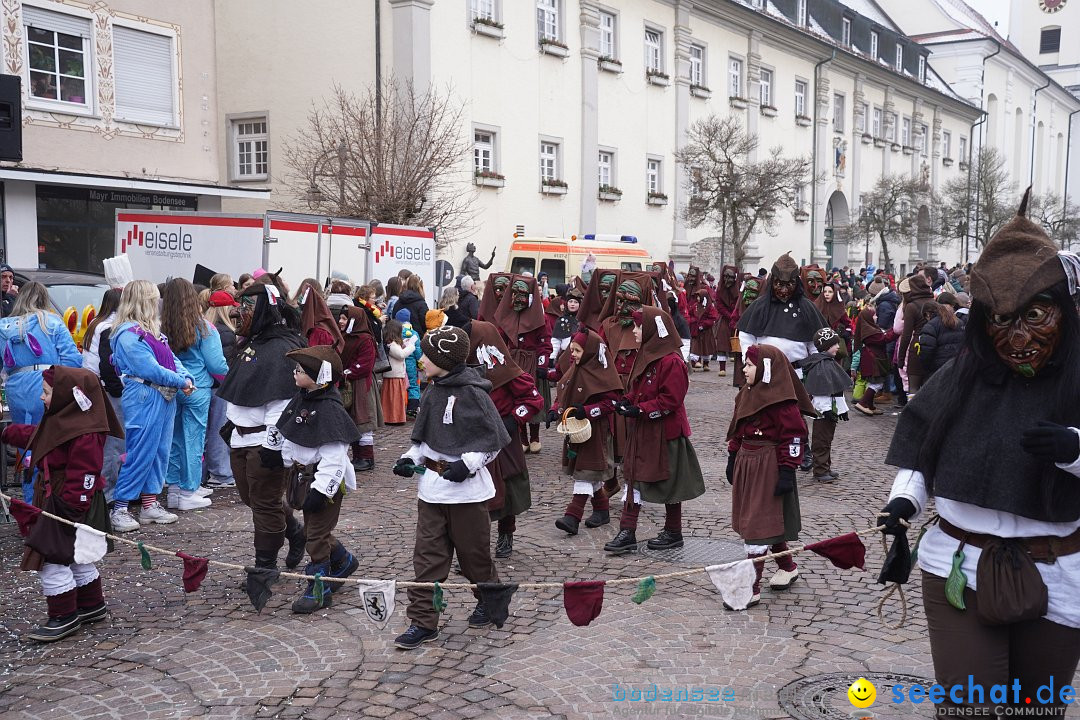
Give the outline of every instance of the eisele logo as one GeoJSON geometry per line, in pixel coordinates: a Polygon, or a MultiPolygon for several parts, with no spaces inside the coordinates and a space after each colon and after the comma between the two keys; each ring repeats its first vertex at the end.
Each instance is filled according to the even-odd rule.
{"type": "Polygon", "coordinates": [[[389,257],[404,261],[411,261],[430,262],[433,256],[430,248],[410,245],[400,240],[388,240],[383,241],[375,251],[375,262],[378,263],[384,257],[389,257]]]}
{"type": "Polygon", "coordinates": [[[192,252],[193,238],[190,232],[185,232],[182,226],[178,226],[174,229],[164,230],[157,226],[142,231],[136,223],[121,240],[121,252],[127,252],[128,248],[137,245],[144,248],[150,254],[167,254],[172,257],[179,257],[192,252]]]}

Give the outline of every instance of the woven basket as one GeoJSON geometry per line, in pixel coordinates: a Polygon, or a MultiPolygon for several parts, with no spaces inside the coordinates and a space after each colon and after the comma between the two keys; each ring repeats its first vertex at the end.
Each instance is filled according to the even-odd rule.
{"type": "Polygon", "coordinates": [[[592,428],[591,422],[587,419],[577,419],[568,417],[572,409],[567,409],[563,414],[562,419],[556,429],[560,434],[568,436],[569,442],[573,444],[581,444],[586,442],[591,438],[592,428]]]}
{"type": "Polygon", "coordinates": [[[730,351],[733,353],[742,353],[741,344],[738,335],[734,335],[730,340],[730,351]]]}

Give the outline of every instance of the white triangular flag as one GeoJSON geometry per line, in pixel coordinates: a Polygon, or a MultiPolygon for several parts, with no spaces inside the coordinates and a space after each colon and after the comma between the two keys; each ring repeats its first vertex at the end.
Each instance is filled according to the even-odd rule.
{"type": "Polygon", "coordinates": [[[359,589],[363,607],[369,619],[381,627],[384,627],[394,613],[395,607],[396,581],[392,580],[369,580],[365,579],[359,581],[359,589]]]}
{"type": "Polygon", "coordinates": [[[81,411],[85,412],[91,409],[93,403],[80,387],[74,386],[72,391],[74,399],[81,411]]]}
{"type": "Polygon", "coordinates": [[[753,595],[753,584],[756,578],[756,574],[753,561],[747,559],[719,565],[709,566],[705,568],[711,580],[720,593],[724,602],[734,610],[745,610],[753,595]]]}
{"type": "Polygon", "coordinates": [[[668,330],[666,325],[661,315],[655,315],[655,322],[657,330],[658,338],[663,339],[668,336],[668,330]]]}
{"type": "Polygon", "coordinates": [[[603,368],[608,368],[607,351],[607,347],[605,343],[601,342],[599,348],[598,359],[603,368]]]}
{"type": "Polygon", "coordinates": [[[272,283],[265,283],[265,291],[269,300],[271,305],[277,305],[280,298],[280,293],[276,286],[272,283]]]}
{"type": "Polygon", "coordinates": [[[770,384],[772,377],[772,366],[771,358],[765,357],[763,360],[763,376],[761,380],[764,384],[770,384]]]}
{"type": "Polygon", "coordinates": [[[330,383],[332,378],[332,369],[331,365],[327,360],[323,360],[320,365],[316,380],[317,384],[322,385],[330,383]]]}
{"type": "Polygon", "coordinates": [[[75,523],[74,562],[80,564],[89,564],[101,560],[107,552],[107,541],[105,533],[81,523],[75,523]]]}

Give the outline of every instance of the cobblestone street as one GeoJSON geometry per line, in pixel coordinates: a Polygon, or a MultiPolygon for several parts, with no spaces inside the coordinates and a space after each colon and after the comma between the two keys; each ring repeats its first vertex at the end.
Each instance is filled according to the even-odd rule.
{"type": "MultiPolygon", "coordinates": [[[[658,713],[740,718],[787,718],[777,696],[781,687],[800,678],[835,673],[885,672],[933,677],[916,571],[907,587],[908,620],[900,630],[888,630],[874,615],[883,588],[874,582],[883,556],[880,540],[868,539],[867,570],[842,571],[810,552],[797,556],[803,574],[790,590],[778,594],[765,587],[760,605],[745,612],[727,613],[705,572],[683,580],[658,582],[655,595],[640,606],[631,602],[634,586],[608,587],[601,616],[588,627],[574,627],[565,616],[561,591],[518,591],[511,604],[511,617],[503,629],[470,630],[465,620],[475,604],[470,594],[448,590],[441,639],[414,652],[396,651],[391,641],[406,625],[403,589],[390,625],[380,630],[366,618],[353,585],[335,595],[334,606],[308,617],[288,611],[299,585],[282,580],[261,615],[255,613],[241,587],[243,577],[212,567],[199,592],[184,596],[179,559],[155,554],[153,570],[143,571],[137,553],[122,545],[101,566],[111,617],[51,647],[20,640],[20,634],[45,617],[36,576],[14,571],[22,550],[15,525],[0,525],[0,718],[311,718],[418,718],[635,717],[658,713]],[[652,685],[732,688],[733,700],[647,707],[613,700],[614,689],[652,685]]],[[[570,496],[569,483],[558,474],[557,434],[545,430],[543,454],[531,460],[533,508],[519,520],[513,558],[497,562],[503,582],[583,580],[657,574],[739,559],[743,548],[730,527],[730,488],[723,480],[723,440],[735,395],[729,378],[694,374],[687,405],[709,492],[683,508],[688,540],[682,552],[611,557],[600,549],[617,531],[617,522],[570,537],[553,527],[570,496]]],[[[881,462],[896,419],[887,413],[875,419],[854,415],[838,429],[833,463],[842,480],[830,486],[812,485],[808,473],[799,473],[805,543],[867,527],[886,497],[893,473],[881,462]]],[[[388,469],[407,443],[408,427],[377,434],[377,467],[348,499],[336,534],[361,560],[357,577],[410,579],[416,483],[393,476],[388,469]]],[[[239,563],[251,562],[251,521],[234,490],[216,491],[210,510],[184,513],[176,525],[151,527],[128,536],[205,557],[239,563]]],[[[637,538],[644,542],[662,527],[663,508],[645,506],[637,538]]],[[[879,687],[875,717],[897,717],[885,691],[879,687]]],[[[885,605],[888,622],[900,619],[895,596],[885,605]]],[[[917,716],[931,717],[931,706],[925,703],[917,716]]]]}

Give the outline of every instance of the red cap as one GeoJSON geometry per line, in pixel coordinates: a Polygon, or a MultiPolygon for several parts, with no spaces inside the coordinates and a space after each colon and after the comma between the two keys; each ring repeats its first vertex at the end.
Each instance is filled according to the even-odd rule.
{"type": "Polygon", "coordinates": [[[631,316],[634,324],[639,326],[643,324],[643,312],[640,310],[633,312],[631,316]]]}
{"type": "Polygon", "coordinates": [[[217,291],[212,293],[209,299],[209,305],[212,307],[235,307],[239,305],[232,294],[226,291],[217,291]]]}

